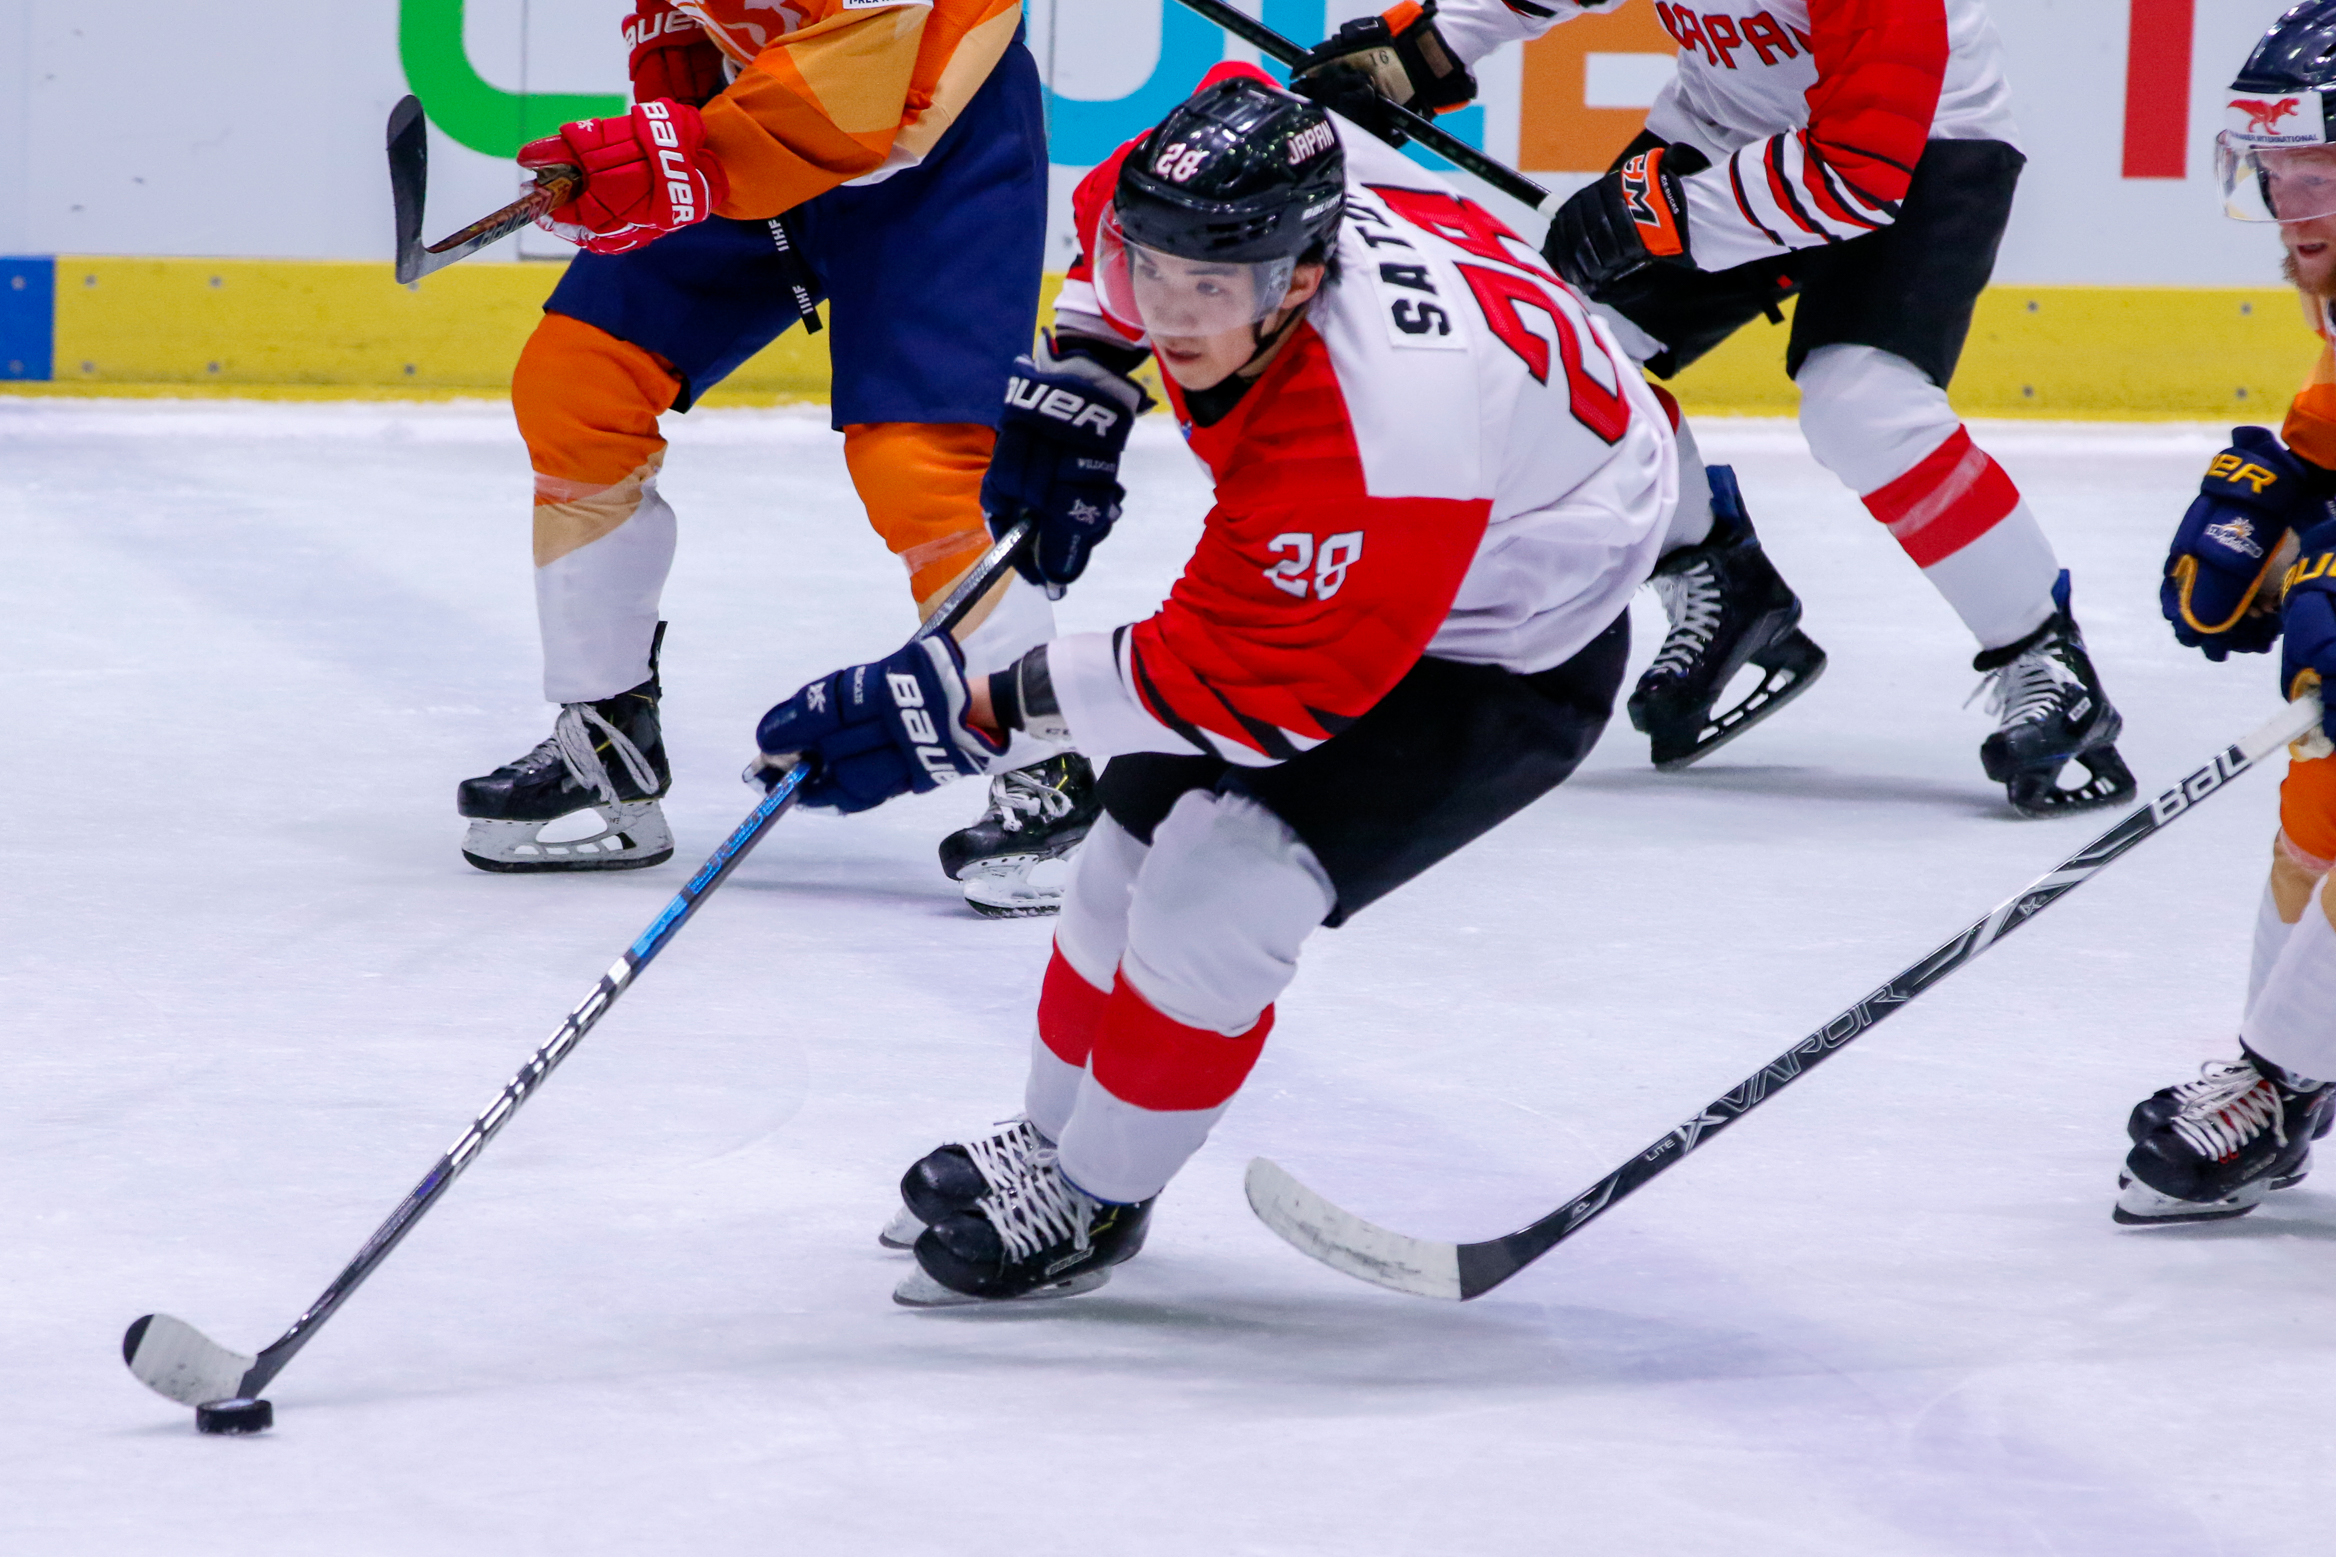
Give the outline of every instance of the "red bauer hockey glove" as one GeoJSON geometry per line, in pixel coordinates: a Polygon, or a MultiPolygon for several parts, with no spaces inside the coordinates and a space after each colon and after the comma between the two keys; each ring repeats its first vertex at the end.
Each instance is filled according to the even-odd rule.
{"type": "Polygon", "coordinates": [[[728,85],[723,56],[695,18],[676,10],[667,0],[636,0],[635,14],[624,22],[624,36],[629,48],[628,65],[635,101],[644,103],[661,98],[700,108],[728,85]]]}
{"type": "Polygon", "coordinates": [[[663,99],[638,104],[628,115],[567,124],[557,135],[529,143],[517,154],[521,166],[533,168],[566,164],[582,168],[587,184],[574,201],[554,208],[538,221],[541,226],[600,255],[623,252],[705,218],[728,193],[727,178],[717,161],[703,149],[703,128],[697,109],[663,99]]]}

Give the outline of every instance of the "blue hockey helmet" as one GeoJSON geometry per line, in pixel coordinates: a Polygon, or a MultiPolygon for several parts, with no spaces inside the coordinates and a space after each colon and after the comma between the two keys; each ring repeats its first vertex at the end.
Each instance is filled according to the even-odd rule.
{"type": "Polygon", "coordinates": [[[2295,222],[2336,214],[2336,0],[2308,0],[2281,15],[2253,50],[2232,85],[2216,147],[2217,171],[2227,214],[2242,221],[2295,222]]]}

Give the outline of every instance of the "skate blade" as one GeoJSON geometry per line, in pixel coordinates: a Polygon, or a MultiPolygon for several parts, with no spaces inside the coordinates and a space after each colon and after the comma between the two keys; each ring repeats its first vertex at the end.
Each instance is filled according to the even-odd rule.
{"type": "Polygon", "coordinates": [[[902,1251],[911,1250],[927,1224],[906,1205],[901,1205],[878,1234],[878,1242],[884,1248],[902,1251]]]}
{"type": "Polygon", "coordinates": [[[2160,1226],[2227,1220],[2248,1214],[2262,1203],[2273,1184],[2263,1180],[2244,1186],[2230,1196],[2211,1202],[2187,1201],[2163,1194],[2138,1180],[2128,1172],[2119,1173],[2120,1193],[2112,1212],[2113,1222],[2128,1226],[2160,1226]]]}
{"type": "Polygon", "coordinates": [[[2039,819],[2128,805],[2136,798],[2137,783],[2112,744],[2077,753],[2068,760],[2082,764],[2089,777],[2083,785],[2065,790],[2057,787],[2058,769],[2044,787],[2023,792],[2016,783],[2007,783],[2007,796],[2014,810],[2023,817],[2039,819]]]}
{"type": "Polygon", "coordinates": [[[1109,1281],[1112,1267],[1107,1266],[1078,1273],[1063,1281],[1039,1288],[1012,1298],[985,1298],[962,1293],[940,1284],[920,1267],[896,1285],[892,1298],[898,1305],[914,1308],[936,1308],[1003,1304],[1074,1296],[1095,1290],[1109,1281]]]}
{"type": "Polygon", "coordinates": [[[1058,913],[1067,889],[1068,863],[1072,851],[996,856],[968,866],[958,876],[966,903],[983,917],[1011,918],[1044,916],[1058,913]]]}
{"type": "Polygon", "coordinates": [[[1822,675],[1828,662],[1825,652],[1797,628],[1748,662],[1765,671],[1760,683],[1745,699],[1721,714],[1707,718],[1687,751],[1657,755],[1653,765],[1661,772],[1681,772],[1763,721],[1813,686],[1822,675]]]}
{"type": "Polygon", "coordinates": [[[567,818],[538,822],[473,819],[463,845],[463,857],[476,868],[494,873],[523,873],[639,869],[659,865],[671,857],[675,843],[657,800],[591,806],[603,824],[600,832],[573,840],[544,841],[538,836],[543,829],[567,818]]]}

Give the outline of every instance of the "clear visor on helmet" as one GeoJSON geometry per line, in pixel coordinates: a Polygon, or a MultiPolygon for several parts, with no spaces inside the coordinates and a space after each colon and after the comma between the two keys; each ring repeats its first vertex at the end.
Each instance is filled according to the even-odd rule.
{"type": "Polygon", "coordinates": [[[1154,337],[1189,338],[1217,335],[1256,324],[1282,307],[1296,263],[1288,258],[1252,262],[1190,259],[1161,252],[1125,239],[1114,212],[1106,211],[1093,260],[1095,286],[1104,311],[1114,322],[1154,337]]]}
{"type": "Polygon", "coordinates": [[[2226,131],[2217,136],[2216,169],[2227,215],[2239,220],[2259,222],[2297,222],[2336,214],[2336,145],[2316,144],[2257,146],[2237,141],[2226,131]]]}

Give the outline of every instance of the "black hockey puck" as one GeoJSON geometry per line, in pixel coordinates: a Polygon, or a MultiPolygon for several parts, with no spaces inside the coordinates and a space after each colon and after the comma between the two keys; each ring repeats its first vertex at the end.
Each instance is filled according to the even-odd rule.
{"type": "Polygon", "coordinates": [[[197,1406],[196,1423],[199,1431],[206,1434],[255,1434],[266,1430],[273,1425],[272,1405],[267,1399],[238,1397],[205,1403],[197,1406]]]}

